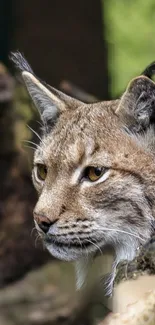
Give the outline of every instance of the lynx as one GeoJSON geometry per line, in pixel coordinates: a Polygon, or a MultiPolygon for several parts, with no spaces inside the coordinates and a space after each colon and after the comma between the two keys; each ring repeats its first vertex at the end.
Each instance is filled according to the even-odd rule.
{"type": "MultiPolygon", "coordinates": [[[[39,145],[35,152],[34,159],[34,167],[32,173],[33,182],[38,194],[38,201],[34,210],[34,219],[35,225],[50,253],[57,258],[66,261],[75,261],[82,266],[87,258],[93,259],[104,250],[111,248],[114,252],[113,277],[116,265],[123,259],[133,260],[138,248],[148,240],[153,232],[155,213],[155,165],[154,142],[155,92],[155,83],[143,74],[131,81],[121,99],[90,104],[86,104],[70,97],[56,89],[51,87],[38,79],[25,59],[20,53],[16,52],[11,56],[20,72],[30,95],[40,114],[43,125],[42,134],[39,145]]],[[[84,279],[79,280],[81,286],[84,279]]]]}

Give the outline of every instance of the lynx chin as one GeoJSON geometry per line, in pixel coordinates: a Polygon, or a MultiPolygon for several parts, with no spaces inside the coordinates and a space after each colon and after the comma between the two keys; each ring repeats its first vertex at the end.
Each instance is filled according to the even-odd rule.
{"type": "MultiPolygon", "coordinates": [[[[43,124],[42,135],[34,156],[34,167],[32,173],[33,182],[38,194],[38,201],[34,210],[34,219],[36,227],[50,253],[57,258],[66,261],[76,261],[81,267],[88,258],[93,259],[97,255],[110,248],[114,251],[115,259],[114,259],[112,279],[113,279],[116,265],[122,259],[133,259],[139,246],[145,244],[152,234],[155,214],[155,157],[154,153],[155,89],[155,83],[145,75],[141,75],[130,82],[125,92],[119,100],[98,102],[91,104],[86,104],[70,97],[42,82],[36,76],[20,52],[12,53],[12,59],[21,73],[28,91],[40,114],[43,124]]],[[[85,278],[80,278],[79,285],[83,282],[85,278]]]]}

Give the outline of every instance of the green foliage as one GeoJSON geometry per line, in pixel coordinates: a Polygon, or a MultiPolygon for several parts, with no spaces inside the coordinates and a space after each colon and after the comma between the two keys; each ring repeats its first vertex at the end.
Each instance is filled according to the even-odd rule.
{"type": "Polygon", "coordinates": [[[102,0],[104,7],[104,23],[106,27],[105,37],[109,45],[109,69],[111,77],[111,90],[112,96],[116,96],[124,90],[130,80],[141,73],[148,64],[155,60],[155,0],[102,0]]]}

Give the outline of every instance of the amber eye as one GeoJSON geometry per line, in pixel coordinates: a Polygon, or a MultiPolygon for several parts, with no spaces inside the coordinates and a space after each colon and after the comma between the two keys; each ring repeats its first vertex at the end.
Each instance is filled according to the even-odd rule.
{"type": "Polygon", "coordinates": [[[105,168],[101,167],[95,167],[91,166],[86,168],[84,173],[84,177],[90,181],[93,182],[97,181],[104,173],[105,172],[105,168]]]}
{"type": "Polygon", "coordinates": [[[38,179],[41,179],[39,180],[44,181],[46,179],[47,173],[47,169],[45,165],[43,164],[37,164],[36,169],[37,167],[37,175],[38,179]]]}

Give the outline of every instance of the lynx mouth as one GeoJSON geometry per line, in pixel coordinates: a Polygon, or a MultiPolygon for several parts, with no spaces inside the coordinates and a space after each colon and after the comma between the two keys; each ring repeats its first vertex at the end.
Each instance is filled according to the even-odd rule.
{"type": "Polygon", "coordinates": [[[91,253],[95,253],[97,250],[97,248],[92,241],[90,242],[89,243],[89,239],[82,240],[81,242],[71,240],[67,242],[61,241],[56,240],[58,239],[52,238],[45,238],[44,241],[46,247],[50,253],[52,255],[57,258],[61,260],[70,261],[74,261],[86,255],[88,258],[88,254],[91,253]]]}
{"type": "Polygon", "coordinates": [[[61,242],[57,240],[56,239],[52,240],[48,238],[44,240],[47,244],[51,244],[52,243],[59,247],[65,247],[72,248],[70,247],[77,248],[83,248],[88,247],[92,245],[92,243],[84,241],[82,242],[81,240],[81,243],[74,241],[76,242],[71,241],[67,243],[65,242],[61,242]]]}

